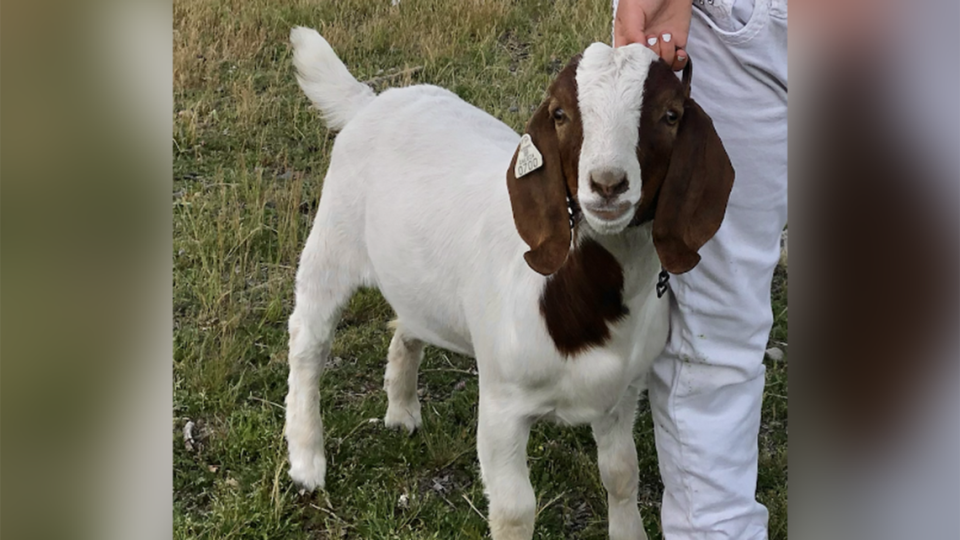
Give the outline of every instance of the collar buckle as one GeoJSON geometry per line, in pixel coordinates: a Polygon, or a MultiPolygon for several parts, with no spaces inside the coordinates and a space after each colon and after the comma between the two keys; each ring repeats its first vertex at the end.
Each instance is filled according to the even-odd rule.
{"type": "Polygon", "coordinates": [[[656,287],[657,297],[660,298],[665,294],[668,288],[669,276],[668,272],[664,269],[661,269],[658,277],[658,281],[656,287]]]}

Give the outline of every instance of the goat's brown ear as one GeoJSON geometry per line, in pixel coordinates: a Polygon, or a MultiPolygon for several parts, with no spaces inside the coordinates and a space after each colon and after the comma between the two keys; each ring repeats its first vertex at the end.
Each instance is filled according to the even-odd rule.
{"type": "Polygon", "coordinates": [[[553,121],[549,113],[549,98],[537,110],[529,121],[526,130],[535,149],[542,157],[542,165],[517,177],[516,166],[522,145],[516,150],[507,172],[507,185],[516,227],[521,237],[530,248],[523,257],[533,270],[543,275],[552,275],[563,265],[569,253],[571,238],[566,198],[567,194],[560,156],[559,145],[553,121]]]}
{"type": "Polygon", "coordinates": [[[659,193],[653,227],[653,240],[663,267],[670,273],[679,274],[690,270],[699,263],[700,257],[697,252],[718,230],[723,220],[734,177],[734,169],[709,116],[691,99],[686,99],[682,117],[668,170],[659,193]]]}

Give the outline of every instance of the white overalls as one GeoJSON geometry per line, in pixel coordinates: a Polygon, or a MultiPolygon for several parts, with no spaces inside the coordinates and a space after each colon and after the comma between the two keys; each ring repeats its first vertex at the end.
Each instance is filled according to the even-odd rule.
{"type": "Polygon", "coordinates": [[[762,361],[773,319],[770,300],[772,277],[780,256],[780,236],[787,219],[787,0],[693,0],[694,8],[686,51],[693,62],[692,96],[712,118],[735,169],[736,177],[725,218],[717,234],[700,251],[701,263],[688,273],[671,276],[671,332],[667,347],[654,366],[649,389],[661,473],[665,487],[662,509],[662,526],[666,540],[767,539],[767,509],[756,501],[758,442],[765,369],[762,361]]]}

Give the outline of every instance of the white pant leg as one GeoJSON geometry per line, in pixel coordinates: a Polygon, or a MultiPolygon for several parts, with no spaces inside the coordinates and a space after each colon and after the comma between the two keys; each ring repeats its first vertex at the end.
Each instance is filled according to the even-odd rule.
{"type": "Polygon", "coordinates": [[[665,352],[654,365],[649,391],[664,490],[662,525],[666,539],[766,539],[768,510],[756,501],[758,438],[764,380],[763,356],[773,320],[770,302],[771,279],[780,255],[779,237],[787,219],[787,112],[786,23],[785,1],[757,0],[746,26],[732,19],[732,0],[701,4],[696,0],[687,50],[693,62],[692,96],[712,118],[737,173],[725,220],[716,236],[701,249],[702,261],[693,271],[672,277],[671,335],[665,352]]]}

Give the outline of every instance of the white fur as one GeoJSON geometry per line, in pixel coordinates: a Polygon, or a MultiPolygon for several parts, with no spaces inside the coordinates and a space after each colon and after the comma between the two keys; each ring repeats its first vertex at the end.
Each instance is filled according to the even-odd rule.
{"type": "Polygon", "coordinates": [[[371,88],[359,82],[351,75],[324,38],[314,30],[302,27],[295,27],[291,32],[290,40],[294,48],[293,62],[297,72],[297,78],[301,88],[322,114],[326,123],[330,129],[341,130],[356,113],[374,99],[375,95],[371,88]]]}
{"type": "Polygon", "coordinates": [[[607,205],[589,187],[591,175],[603,169],[613,169],[626,174],[630,189],[619,197],[617,203],[628,203],[633,209],[639,201],[641,193],[641,172],[635,149],[638,142],[638,129],[644,84],[651,62],[656,60],[656,54],[639,44],[630,45],[614,49],[604,44],[596,43],[587,48],[579,64],[576,76],[584,138],[578,170],[578,198],[586,219],[592,227],[605,234],[617,233],[625,228],[633,217],[632,209],[614,221],[603,220],[593,214],[590,208],[607,205]]]}
{"type": "MultiPolygon", "coordinates": [[[[550,418],[571,424],[592,423],[597,440],[601,475],[609,497],[611,539],[645,538],[636,502],[638,475],[632,429],[637,400],[654,357],[663,349],[667,334],[667,298],[656,298],[655,286],[659,265],[647,225],[606,237],[584,223],[580,233],[593,236],[621,261],[625,274],[624,301],[631,314],[612,327],[608,343],[567,359],[556,350],[540,313],[539,298],[547,278],[531,270],[522,257],[527,248],[516,231],[504,178],[520,137],[503,123],[443,89],[427,85],[387,90],[358,109],[355,89],[338,102],[334,88],[355,88],[329,46],[309,30],[294,30],[295,58],[311,58],[325,68],[302,70],[299,82],[329,118],[349,119],[335,143],[316,219],[304,248],[296,280],[296,305],[290,320],[290,370],[286,428],[293,480],[309,488],[323,487],[325,468],[317,386],[342,306],[358,286],[377,286],[398,315],[397,332],[390,346],[385,383],[389,401],[385,423],[413,430],[422,424],[416,393],[416,374],[424,342],[477,358],[480,379],[478,453],[489,504],[491,530],[494,540],[531,539],[537,501],[528,477],[525,449],[530,427],[537,419],[550,418]],[[318,74],[336,73],[330,89],[318,74]]],[[[586,132],[585,148],[605,129],[599,120],[586,132]]],[[[578,82],[603,94],[603,83],[578,77],[578,82]]],[[[619,164],[628,163],[615,153],[605,156],[619,164]]],[[[593,66],[593,48],[584,57],[587,66],[593,66]]],[[[621,75],[611,74],[607,84],[619,84],[621,75]]]]}

